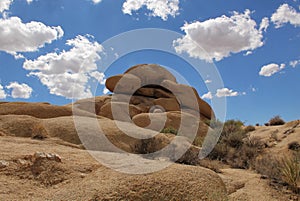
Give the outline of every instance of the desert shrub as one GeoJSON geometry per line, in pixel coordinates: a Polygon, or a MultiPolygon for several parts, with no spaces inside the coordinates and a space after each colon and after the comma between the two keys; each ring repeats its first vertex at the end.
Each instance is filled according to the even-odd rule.
{"type": "Polygon", "coordinates": [[[245,133],[240,131],[236,131],[238,132],[235,132],[227,136],[226,136],[222,139],[224,143],[231,147],[236,148],[238,148],[242,146],[243,144],[243,138],[245,137],[245,133]]]}
{"type": "Polygon", "coordinates": [[[288,144],[288,149],[296,151],[300,150],[300,146],[299,142],[295,141],[292,142],[288,144]]]}
{"type": "Polygon", "coordinates": [[[256,158],[256,159],[254,163],[254,168],[258,173],[262,175],[266,175],[268,178],[277,180],[281,180],[281,169],[280,171],[281,166],[280,164],[281,162],[277,155],[275,156],[271,154],[265,154],[256,158]]]}
{"type": "Polygon", "coordinates": [[[161,133],[170,133],[176,135],[178,134],[178,130],[172,127],[167,127],[163,129],[162,128],[161,133]]]}
{"type": "Polygon", "coordinates": [[[258,123],[256,123],[256,126],[260,126],[260,124],[258,123]]]}
{"type": "Polygon", "coordinates": [[[251,167],[259,153],[258,149],[255,147],[250,147],[246,145],[244,145],[239,149],[232,153],[234,154],[228,156],[228,163],[231,167],[236,168],[238,168],[247,169],[251,167]]]}
{"type": "Polygon", "coordinates": [[[263,143],[261,142],[260,138],[247,138],[247,131],[243,127],[243,123],[240,121],[230,120],[224,123],[224,127],[220,137],[219,141],[212,151],[208,156],[211,160],[218,160],[223,162],[233,167],[240,168],[249,168],[253,162],[253,161],[258,155],[263,147],[263,143]]]}
{"type": "Polygon", "coordinates": [[[225,122],[223,127],[222,136],[226,136],[225,137],[233,133],[238,132],[243,130],[242,126],[243,127],[244,126],[243,122],[242,122],[238,120],[229,120],[225,122]]]}
{"type": "Polygon", "coordinates": [[[201,147],[203,143],[204,139],[204,137],[200,136],[196,136],[196,137],[193,143],[195,145],[201,147]]]}
{"type": "Polygon", "coordinates": [[[252,136],[245,138],[244,143],[246,145],[250,147],[254,147],[260,150],[264,148],[265,146],[264,142],[261,139],[261,137],[255,136],[250,137],[252,136]]]}
{"type": "Polygon", "coordinates": [[[48,137],[48,134],[42,123],[39,123],[35,124],[32,130],[32,136],[30,136],[34,139],[42,140],[48,137]]]}
{"type": "Polygon", "coordinates": [[[216,160],[225,161],[227,154],[228,156],[228,151],[229,147],[224,143],[217,143],[214,148],[208,156],[208,158],[213,159],[211,160],[216,160]]]}
{"type": "Polygon", "coordinates": [[[290,158],[286,158],[282,160],[282,166],[281,170],[282,176],[283,181],[287,183],[294,192],[298,192],[298,184],[300,181],[300,165],[299,160],[298,160],[294,157],[290,158]]]}
{"type": "Polygon", "coordinates": [[[244,130],[246,130],[244,131],[248,133],[249,132],[255,131],[255,127],[251,125],[247,126],[244,130]]]}
{"type": "Polygon", "coordinates": [[[278,115],[274,117],[269,120],[269,124],[270,126],[283,125],[285,124],[285,121],[278,115]]]}
{"type": "Polygon", "coordinates": [[[270,126],[270,124],[268,123],[264,123],[265,126],[270,126]]]}

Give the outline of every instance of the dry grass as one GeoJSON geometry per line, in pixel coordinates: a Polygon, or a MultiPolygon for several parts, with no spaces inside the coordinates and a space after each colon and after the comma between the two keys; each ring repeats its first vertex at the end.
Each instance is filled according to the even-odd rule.
{"type": "Polygon", "coordinates": [[[291,157],[293,158],[286,158],[282,160],[282,165],[281,169],[282,177],[283,181],[287,183],[293,191],[297,193],[299,192],[298,185],[300,182],[300,165],[299,160],[295,157],[291,157]]]}

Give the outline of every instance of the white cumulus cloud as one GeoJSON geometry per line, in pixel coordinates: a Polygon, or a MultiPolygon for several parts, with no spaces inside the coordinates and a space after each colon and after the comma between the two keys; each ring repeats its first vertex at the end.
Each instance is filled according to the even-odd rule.
{"type": "Polygon", "coordinates": [[[6,10],[9,10],[10,6],[13,2],[13,0],[0,0],[0,13],[1,13],[6,10]]]}
{"type": "Polygon", "coordinates": [[[269,18],[265,17],[266,18],[263,18],[260,24],[260,26],[259,30],[261,31],[265,31],[266,33],[268,26],[269,28],[269,18]]]}
{"type": "Polygon", "coordinates": [[[216,96],[220,98],[221,97],[231,97],[238,96],[239,94],[238,92],[234,91],[231,89],[225,88],[221,88],[223,89],[218,89],[216,95],[216,96]]]}
{"type": "Polygon", "coordinates": [[[275,74],[276,73],[277,73],[285,68],[285,64],[277,65],[279,64],[272,63],[267,65],[266,65],[262,67],[259,73],[260,77],[261,76],[269,77],[275,74]]]}
{"type": "Polygon", "coordinates": [[[150,15],[155,17],[159,17],[164,20],[167,20],[169,15],[173,17],[174,17],[178,14],[179,6],[179,0],[126,0],[123,5],[123,9],[122,10],[124,14],[127,14],[132,15],[132,12],[141,9],[145,5],[147,9],[151,11],[150,15]]]}
{"type": "Polygon", "coordinates": [[[0,99],[5,99],[7,96],[2,85],[0,83],[0,99]]]}
{"type": "Polygon", "coordinates": [[[17,17],[12,17],[8,18],[4,18],[0,19],[0,51],[4,51],[16,55],[16,52],[31,52],[36,51],[47,43],[51,43],[52,41],[57,39],[63,36],[64,32],[60,26],[54,27],[47,26],[43,23],[34,21],[27,23],[23,23],[21,19],[17,17]]]}
{"type": "Polygon", "coordinates": [[[300,26],[300,13],[298,12],[292,7],[287,4],[284,4],[280,6],[273,15],[272,14],[271,20],[276,26],[276,28],[280,28],[282,26],[287,23],[289,23],[295,26],[300,26]]]}
{"type": "Polygon", "coordinates": [[[28,99],[30,98],[33,90],[31,87],[24,83],[20,84],[16,82],[12,82],[7,86],[6,87],[7,89],[11,89],[11,97],[15,98],[19,98],[28,99]]]}
{"type": "Polygon", "coordinates": [[[30,71],[29,75],[37,76],[43,85],[47,86],[50,91],[50,93],[58,96],[62,96],[69,99],[77,99],[91,97],[92,95],[91,89],[87,86],[89,79],[96,78],[101,84],[105,74],[97,72],[97,66],[96,62],[101,59],[100,54],[103,50],[102,45],[95,41],[92,41],[92,36],[82,36],[80,35],[75,38],[67,41],[67,45],[73,47],[69,50],[58,53],[55,52],[40,56],[35,60],[26,60],[23,65],[23,68],[30,71]]]}
{"type": "Polygon", "coordinates": [[[185,32],[185,36],[174,41],[173,45],[177,53],[187,52],[192,57],[202,59],[212,63],[214,59],[219,61],[226,57],[230,56],[231,53],[238,53],[244,51],[251,51],[264,45],[263,40],[262,30],[257,29],[257,23],[251,18],[251,14],[250,10],[247,10],[243,13],[234,12],[232,16],[229,17],[224,15],[223,16],[201,22],[197,21],[189,24],[187,22],[181,29],[185,32]]]}
{"type": "Polygon", "coordinates": [[[209,99],[209,100],[213,98],[213,96],[211,92],[209,92],[207,93],[201,96],[203,97],[200,98],[205,99],[209,99]]]}

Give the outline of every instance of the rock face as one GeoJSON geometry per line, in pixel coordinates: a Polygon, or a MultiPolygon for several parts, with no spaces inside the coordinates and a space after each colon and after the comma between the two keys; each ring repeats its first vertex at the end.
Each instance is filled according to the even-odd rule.
{"type": "MultiPolygon", "coordinates": [[[[150,174],[132,175],[119,172],[106,167],[98,163],[95,159],[91,157],[87,151],[59,144],[54,144],[52,140],[46,141],[34,141],[26,138],[4,137],[0,137],[0,153],[4,161],[0,161],[0,175],[1,180],[0,184],[1,194],[1,200],[114,200],[137,200],[141,201],[154,200],[200,200],[215,201],[228,200],[225,186],[220,177],[212,171],[201,167],[174,164],[163,170],[150,174]],[[61,158],[62,162],[56,161],[54,156],[61,158]]],[[[111,153],[107,153],[107,158],[118,158],[120,167],[123,163],[123,154],[111,153]]],[[[140,166],[144,167],[154,162],[145,158],[140,166]]],[[[131,168],[130,163],[127,168],[131,168]]],[[[134,157],[132,161],[136,161],[134,157]]]]}
{"type": "MultiPolygon", "coordinates": [[[[113,76],[107,79],[106,86],[110,91],[116,94],[126,94],[133,97],[127,103],[141,106],[143,113],[149,113],[152,106],[157,105],[161,106],[166,111],[180,111],[181,108],[184,108],[195,111],[190,114],[198,113],[203,119],[210,119],[214,118],[214,113],[208,104],[200,98],[195,88],[182,84],[178,84],[175,77],[168,71],[162,67],[154,64],[143,64],[129,68],[124,74],[113,76]],[[147,98],[152,98],[152,103],[144,106],[139,102],[135,100],[143,98],[140,97],[147,98]]],[[[115,100],[121,102],[123,100],[115,100]]]]}

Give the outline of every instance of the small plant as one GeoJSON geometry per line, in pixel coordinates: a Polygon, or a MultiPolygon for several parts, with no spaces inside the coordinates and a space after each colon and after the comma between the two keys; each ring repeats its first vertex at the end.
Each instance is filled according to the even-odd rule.
{"type": "Polygon", "coordinates": [[[259,126],[261,125],[258,123],[256,123],[257,128],[259,126]]]}
{"type": "Polygon", "coordinates": [[[269,120],[269,124],[270,126],[283,125],[285,124],[285,121],[278,115],[274,117],[269,120]]]}
{"type": "Polygon", "coordinates": [[[295,151],[299,151],[300,149],[300,144],[296,141],[294,141],[288,144],[288,149],[295,151]]]}
{"type": "Polygon", "coordinates": [[[300,164],[298,160],[294,157],[295,158],[289,158],[283,159],[282,164],[281,172],[283,181],[285,181],[291,188],[294,192],[298,192],[298,184],[300,181],[300,164]]]}
{"type": "Polygon", "coordinates": [[[170,133],[176,135],[178,134],[178,130],[172,127],[167,127],[163,129],[162,129],[161,133],[170,133]]]}
{"type": "Polygon", "coordinates": [[[278,181],[282,179],[281,174],[281,170],[280,172],[281,166],[281,162],[278,156],[275,156],[271,154],[264,154],[258,157],[257,157],[254,163],[254,168],[258,173],[262,175],[266,175],[267,177],[278,181]]]}
{"type": "Polygon", "coordinates": [[[36,124],[35,124],[32,130],[32,137],[33,139],[42,140],[48,137],[47,131],[46,130],[42,124],[43,123],[38,123],[36,124]]]}
{"type": "Polygon", "coordinates": [[[247,126],[244,130],[246,130],[244,131],[248,133],[249,132],[255,131],[255,127],[251,125],[247,126]]]}

